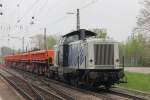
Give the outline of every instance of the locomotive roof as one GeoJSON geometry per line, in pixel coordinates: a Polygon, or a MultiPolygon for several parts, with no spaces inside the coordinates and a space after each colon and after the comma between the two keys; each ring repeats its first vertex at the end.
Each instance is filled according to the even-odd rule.
{"type": "Polygon", "coordinates": [[[67,37],[75,35],[77,35],[81,36],[82,32],[84,32],[86,36],[96,36],[97,34],[91,31],[84,29],[79,29],[81,30],[74,31],[64,35],[63,37],[67,37]]]}

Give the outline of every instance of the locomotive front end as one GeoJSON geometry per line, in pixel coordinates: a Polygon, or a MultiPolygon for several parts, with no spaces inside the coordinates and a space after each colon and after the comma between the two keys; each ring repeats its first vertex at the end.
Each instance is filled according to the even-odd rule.
{"type": "Polygon", "coordinates": [[[90,39],[86,42],[88,42],[88,62],[89,68],[91,67],[93,69],[110,69],[119,68],[119,58],[118,43],[111,40],[107,40],[95,39],[90,39]]]}
{"type": "Polygon", "coordinates": [[[118,43],[112,40],[108,40],[93,38],[94,39],[89,39],[87,40],[88,46],[88,57],[87,61],[88,69],[91,69],[89,73],[89,77],[90,79],[95,81],[95,85],[99,85],[101,84],[107,87],[109,87],[115,83],[119,83],[120,79],[122,79],[124,76],[124,72],[123,68],[119,66],[119,54],[118,43]]]}

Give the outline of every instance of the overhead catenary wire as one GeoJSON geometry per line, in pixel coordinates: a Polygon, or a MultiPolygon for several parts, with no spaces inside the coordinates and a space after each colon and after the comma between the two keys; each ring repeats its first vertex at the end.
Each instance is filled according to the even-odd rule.
{"type": "MultiPolygon", "coordinates": [[[[100,0],[92,0],[92,1],[85,5],[81,7],[78,8],[81,9],[81,10],[86,8],[98,2],[100,0]]],[[[64,16],[55,21],[50,24],[56,24],[62,21],[68,17],[66,16],[64,16]]],[[[73,13],[76,13],[76,10],[74,10],[73,13]]]]}
{"type": "Polygon", "coordinates": [[[92,1],[85,5],[79,8],[80,10],[81,8],[81,10],[86,8],[98,2],[100,0],[92,0],[92,1]]]}
{"type": "MultiPolygon", "coordinates": [[[[79,9],[83,9],[86,8],[91,5],[99,1],[100,0],[92,0],[91,2],[81,7],[79,7],[79,9]]],[[[56,24],[62,21],[68,17],[64,16],[60,18],[55,21],[51,22],[51,24],[56,24]]],[[[38,11],[39,12],[42,10],[47,3],[48,0],[46,0],[44,4],[42,4],[44,5],[40,7],[38,11]]],[[[25,12],[24,16],[23,16],[19,19],[17,23],[19,23],[25,16],[26,15],[27,15],[25,12]]],[[[34,13],[32,17],[35,16],[33,17],[37,17],[39,15],[37,14],[34,15],[34,13]]],[[[27,12],[29,10],[25,11],[27,12]]],[[[38,1],[40,0],[35,0],[38,1]]],[[[37,2],[36,1],[36,3],[37,3],[37,2]]],[[[32,5],[32,7],[33,7],[33,6],[32,5]]],[[[30,9],[30,11],[31,11],[31,10],[30,9]]],[[[30,12],[28,12],[28,13],[29,13],[30,12]]]]}
{"type": "Polygon", "coordinates": [[[17,19],[17,23],[15,25],[18,23],[20,23],[28,14],[28,13],[32,11],[32,8],[41,0],[35,0],[25,12],[22,17],[18,20],[17,19]]]}
{"type": "MultiPolygon", "coordinates": [[[[29,14],[28,10],[32,11],[31,10],[31,8],[35,6],[35,4],[40,0],[36,0],[28,9],[24,15],[25,16],[23,16],[19,19],[17,23],[19,23],[27,14],[28,12],[29,14]]],[[[81,10],[90,6],[95,3],[99,1],[100,0],[92,0],[92,1],[81,7],[78,8],[81,9],[81,10]]],[[[60,18],[55,21],[52,21],[51,24],[56,24],[64,20],[65,19],[67,19],[67,16],[64,16],[60,18]]],[[[47,3],[48,0],[46,0],[43,5],[39,8],[38,12],[40,12],[44,7],[47,3]]],[[[32,17],[37,17],[37,15],[33,15],[32,17]]],[[[24,0],[20,0],[22,1],[24,0]]]]}
{"type": "Polygon", "coordinates": [[[15,26],[23,20],[28,14],[29,13],[30,13],[35,6],[40,0],[35,0],[27,9],[21,18],[18,19],[14,26],[15,26]]]}
{"type": "MultiPolygon", "coordinates": [[[[28,9],[25,11],[26,12],[22,14],[24,15],[19,18],[20,22],[19,20],[20,23],[27,15],[29,15],[30,12],[34,10],[32,9],[36,7],[35,6],[37,7],[37,2],[39,5],[39,1],[41,0],[35,0],[34,3],[30,4],[32,5],[28,7],[30,8],[26,8],[28,9]]],[[[45,0],[45,2],[43,2],[41,6],[38,6],[40,8],[36,9],[36,11],[35,15],[33,13],[33,17],[34,16],[36,17],[41,15],[41,11],[47,7],[49,6],[46,6],[48,3],[47,4],[48,0],[45,0]],[[39,15],[37,14],[40,13],[39,15]]],[[[58,20],[56,17],[56,20],[50,22],[50,24],[57,24],[70,17],[66,15],[62,16],[59,16],[58,20]]],[[[87,4],[86,2],[85,5],[81,7],[79,7],[80,10],[81,8],[81,10],[86,8],[94,4],[100,0],[92,0],[90,3],[90,0],[87,4]]],[[[57,5],[53,4],[51,5],[53,6],[48,9],[52,10],[50,9],[55,9],[55,6],[57,5]]],[[[24,0],[20,0],[20,2],[18,3],[21,8],[21,5],[23,1],[24,0]]]]}
{"type": "Polygon", "coordinates": [[[37,16],[38,12],[41,12],[46,6],[48,2],[48,0],[45,0],[45,1],[41,7],[39,9],[37,13],[36,13],[32,15],[37,17],[38,15],[37,16]]]}
{"type": "Polygon", "coordinates": [[[39,12],[41,16],[41,13],[48,3],[48,0],[44,0],[46,1],[42,1],[42,3],[39,3],[41,4],[37,6],[40,7],[36,9],[33,13],[31,17],[30,25],[32,25],[36,23],[35,21],[37,20],[39,15],[38,14],[39,12]]]}
{"type": "MultiPolygon", "coordinates": [[[[79,9],[83,9],[86,8],[99,1],[100,0],[92,0],[92,1],[85,5],[81,7],[79,7],[79,9]]],[[[57,20],[51,22],[51,24],[56,24],[63,21],[64,20],[68,18],[67,16],[62,16],[62,17],[57,19],[57,20]]],[[[44,4],[42,5],[44,6],[41,6],[38,12],[43,9],[43,8],[46,4],[48,0],[46,0],[44,4]]],[[[27,12],[29,9],[31,12],[31,8],[34,6],[31,7],[31,5],[29,8],[26,12],[24,15],[28,15],[26,13],[30,13],[28,12],[27,12]]],[[[36,0],[32,5],[36,5],[34,4],[36,3],[40,0],[36,0]]],[[[19,21],[20,22],[25,16],[22,16],[19,21]]],[[[34,16],[35,16],[35,15],[34,14],[34,16]]],[[[37,15],[36,14],[36,16],[37,16],[37,15]]]]}
{"type": "MultiPolygon", "coordinates": [[[[48,0],[46,0],[43,4],[39,9],[37,13],[33,14],[37,19],[38,16],[40,20],[40,16],[43,14],[41,14],[42,10],[43,10],[48,7],[50,6],[45,6],[48,4],[48,0]],[[39,13],[40,13],[40,14],[39,15],[39,13]]],[[[44,14],[44,16],[48,17],[47,13],[48,15],[50,11],[55,9],[57,7],[59,7],[57,6],[61,3],[57,2],[55,2],[50,4],[53,5],[51,7],[47,9],[48,13],[47,11],[45,16],[44,14]]],[[[63,18],[65,16],[62,17],[57,19],[56,21],[50,21],[52,22],[50,23],[55,23],[57,21],[58,22],[57,20],[59,20],[63,18]]]]}
{"type": "Polygon", "coordinates": [[[20,7],[20,6],[23,1],[24,0],[20,0],[15,6],[10,14],[8,14],[8,16],[12,16],[18,7],[20,7]]]}
{"type": "Polygon", "coordinates": [[[62,21],[68,17],[66,16],[62,16],[62,17],[52,22],[52,24],[56,24],[62,21]]]}
{"type": "MultiPolygon", "coordinates": [[[[41,0],[37,0],[29,7],[21,18],[16,21],[18,22],[14,25],[16,25],[16,24],[21,22],[21,19],[22,21],[24,17],[25,18],[28,14],[26,13],[28,13],[33,10],[31,9],[37,4],[35,3],[39,3],[37,2],[41,0]]],[[[83,9],[88,7],[89,6],[99,1],[100,0],[92,0],[91,2],[87,4],[82,7],[78,8],[80,9],[83,9]]],[[[40,10],[42,10],[47,3],[48,0],[46,0],[44,4],[43,3],[43,7],[42,5],[38,12],[40,12],[40,10]]],[[[24,0],[22,0],[16,5],[20,5],[23,1],[24,0]]],[[[57,19],[56,21],[53,21],[57,23],[58,23],[57,19]]],[[[66,19],[64,17],[60,19],[63,20],[63,18],[66,19]]],[[[32,16],[36,16],[38,15],[34,15],[32,16]]],[[[59,20],[59,19],[58,18],[58,20],[59,20]]],[[[53,23],[53,22],[52,21],[52,23],[53,23]]]]}

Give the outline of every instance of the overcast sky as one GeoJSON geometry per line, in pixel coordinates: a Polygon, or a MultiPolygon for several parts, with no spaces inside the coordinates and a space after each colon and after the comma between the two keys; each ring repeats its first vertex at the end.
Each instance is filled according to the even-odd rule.
{"type": "Polygon", "coordinates": [[[25,36],[26,44],[30,43],[29,42],[29,37],[43,32],[43,28],[46,27],[47,29],[47,33],[50,34],[60,34],[62,35],[76,29],[76,19],[75,15],[68,15],[65,13],[70,12],[76,12],[76,8],[80,8],[81,24],[81,28],[91,29],[92,28],[103,28],[107,29],[108,33],[108,35],[116,40],[121,42],[126,40],[127,38],[131,33],[133,29],[136,25],[136,18],[139,13],[140,7],[141,5],[138,3],[143,0],[88,0],[0,0],[0,1],[3,5],[3,6],[0,10],[4,15],[0,17],[0,46],[8,46],[17,48],[21,48],[21,41],[22,40],[9,38],[9,43],[8,40],[8,33],[10,37],[17,37],[21,38],[21,37],[25,36]],[[32,16],[34,16],[34,23],[32,26],[30,23],[32,20],[32,16]],[[17,21],[20,20],[19,24],[17,21]]]}

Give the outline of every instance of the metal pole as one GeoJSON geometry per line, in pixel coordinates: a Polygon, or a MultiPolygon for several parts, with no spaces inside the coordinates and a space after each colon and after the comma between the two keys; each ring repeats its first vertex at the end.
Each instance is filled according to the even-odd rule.
{"type": "Polygon", "coordinates": [[[24,52],[24,36],[22,39],[22,52],[24,52]]]}
{"type": "Polygon", "coordinates": [[[47,37],[46,32],[46,28],[44,28],[44,48],[47,49],[47,37]]]}
{"type": "Polygon", "coordinates": [[[10,41],[10,35],[8,33],[8,47],[10,47],[10,43],[9,45],[10,41]]]}
{"type": "Polygon", "coordinates": [[[77,30],[81,29],[80,28],[80,11],[81,10],[77,9],[77,30]]]}
{"type": "MultiPolygon", "coordinates": [[[[0,13],[1,17],[3,14],[3,12],[1,10],[0,13]]],[[[4,5],[0,4],[0,8],[4,7],[2,6],[4,5]]]]}
{"type": "Polygon", "coordinates": [[[27,45],[26,47],[26,53],[28,50],[27,45]]]}
{"type": "Polygon", "coordinates": [[[124,62],[125,64],[124,59],[124,55],[122,58],[122,65],[123,63],[122,67],[123,65],[123,70],[125,66],[124,62]]]}
{"type": "Polygon", "coordinates": [[[15,50],[14,49],[15,49],[13,44],[13,55],[15,54],[15,50]]]}
{"type": "Polygon", "coordinates": [[[39,49],[40,51],[41,49],[41,45],[40,44],[41,44],[39,40],[39,49]]]}

